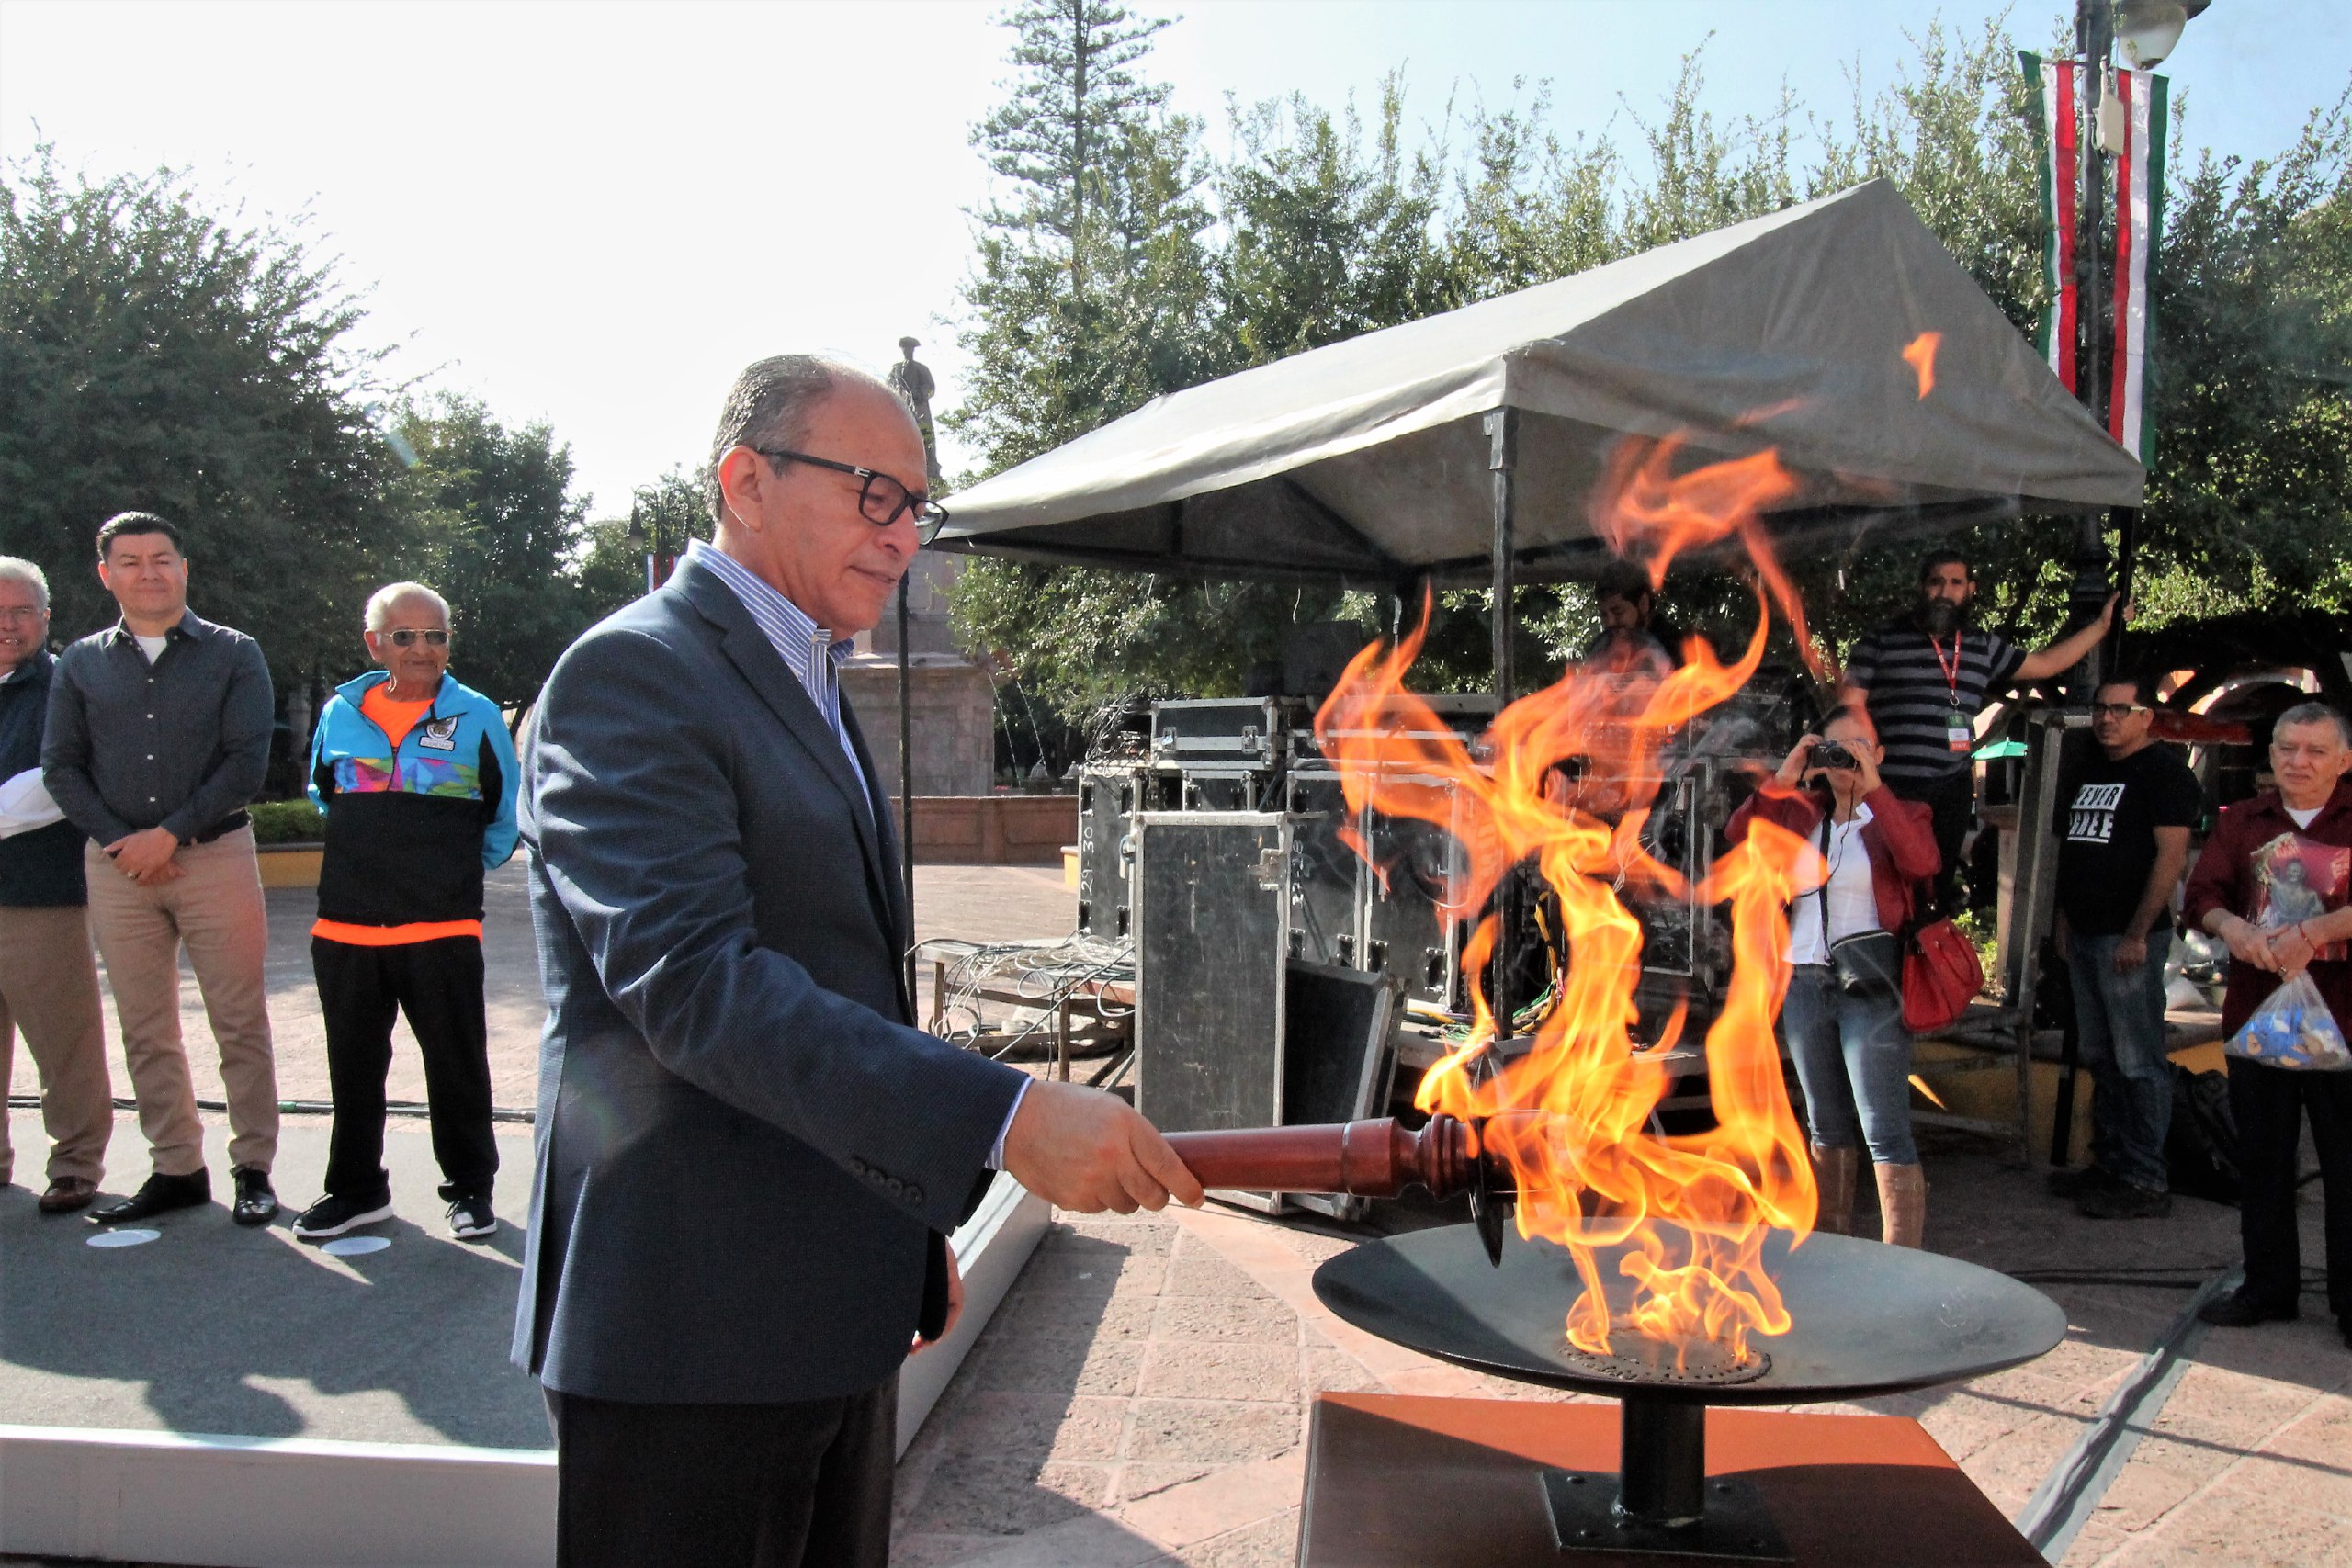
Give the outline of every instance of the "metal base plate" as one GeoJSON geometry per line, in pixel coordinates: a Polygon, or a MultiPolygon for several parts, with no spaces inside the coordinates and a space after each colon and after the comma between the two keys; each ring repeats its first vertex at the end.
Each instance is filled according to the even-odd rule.
{"type": "Polygon", "coordinates": [[[1541,1472],[1555,1544],[1566,1554],[1595,1552],[1651,1557],[1663,1563],[1792,1563],[1795,1560],[1753,1485],[1739,1479],[1709,1480],[1705,1484],[1705,1509],[1701,1520],[1686,1527],[1671,1528],[1627,1519],[1616,1510],[1620,1478],[1611,1472],[1553,1469],[1541,1472]]]}

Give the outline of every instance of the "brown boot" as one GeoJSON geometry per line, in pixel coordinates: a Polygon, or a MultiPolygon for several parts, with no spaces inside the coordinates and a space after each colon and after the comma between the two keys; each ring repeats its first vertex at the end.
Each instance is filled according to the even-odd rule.
{"type": "Polygon", "coordinates": [[[1852,1217],[1860,1151],[1852,1146],[1832,1149],[1815,1145],[1809,1147],[1820,1198],[1815,1229],[1838,1235],[1852,1235],[1852,1217]]]}
{"type": "Polygon", "coordinates": [[[1883,1241],[1888,1245],[1919,1247],[1922,1240],[1928,1185],[1920,1164],[1895,1165],[1879,1164],[1874,1167],[1883,1224],[1883,1241]]]}

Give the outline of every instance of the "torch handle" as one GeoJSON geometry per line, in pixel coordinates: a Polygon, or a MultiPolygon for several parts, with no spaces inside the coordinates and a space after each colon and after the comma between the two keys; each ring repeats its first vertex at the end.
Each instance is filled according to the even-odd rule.
{"type": "Polygon", "coordinates": [[[1393,1118],[1340,1123],[1225,1131],[1182,1132],[1165,1134],[1170,1146],[1204,1188],[1391,1198],[1418,1183],[1442,1200],[1466,1188],[1478,1156],[1472,1130],[1452,1117],[1439,1116],[1419,1131],[1406,1130],[1393,1118]]]}

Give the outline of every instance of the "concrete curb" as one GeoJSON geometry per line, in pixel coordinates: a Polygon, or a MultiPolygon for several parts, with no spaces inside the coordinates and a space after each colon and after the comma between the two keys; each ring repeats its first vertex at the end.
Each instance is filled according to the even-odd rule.
{"type": "MultiPolygon", "coordinates": [[[[554,1562],[556,1470],[553,1451],[0,1425],[0,1552],[237,1568],[544,1568],[554,1562]]],[[[903,1454],[1048,1227],[1049,1206],[1008,1178],[1001,1178],[954,1241],[966,1282],[966,1308],[955,1332],[906,1364],[899,1385],[899,1431],[903,1454]]]]}

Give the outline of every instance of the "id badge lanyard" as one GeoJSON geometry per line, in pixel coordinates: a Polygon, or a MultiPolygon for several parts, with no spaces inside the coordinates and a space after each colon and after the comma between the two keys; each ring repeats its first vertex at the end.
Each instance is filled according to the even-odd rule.
{"type": "Polygon", "coordinates": [[[1939,641],[1931,634],[1928,638],[1947,686],[1950,705],[1946,718],[1947,745],[1951,752],[1966,755],[1973,745],[1973,716],[1962,710],[1959,699],[1957,686],[1961,666],[1963,632],[1956,632],[1951,658],[1947,662],[1939,641]]]}

